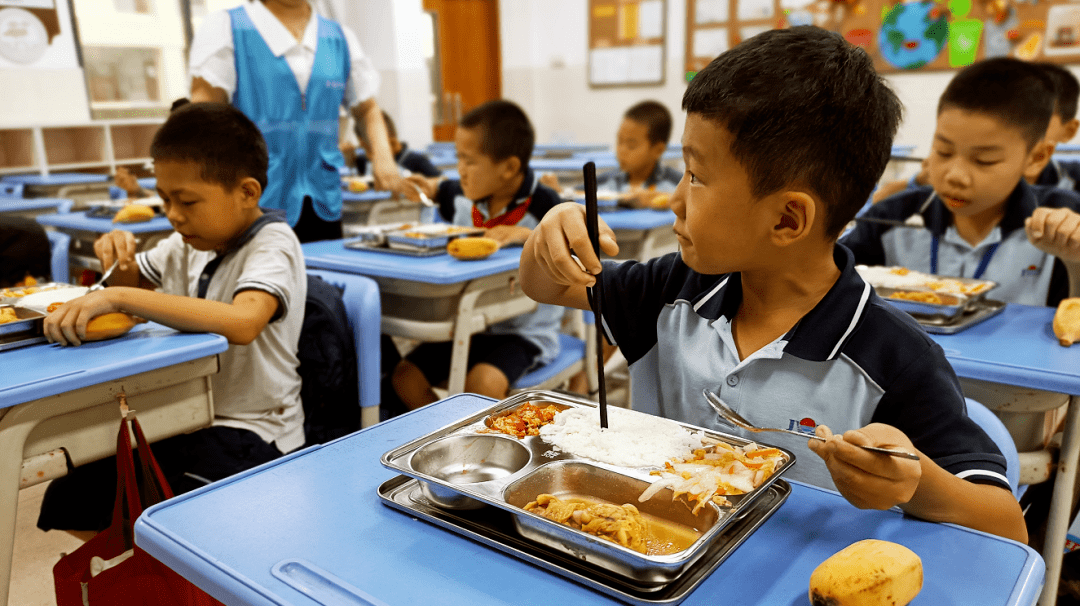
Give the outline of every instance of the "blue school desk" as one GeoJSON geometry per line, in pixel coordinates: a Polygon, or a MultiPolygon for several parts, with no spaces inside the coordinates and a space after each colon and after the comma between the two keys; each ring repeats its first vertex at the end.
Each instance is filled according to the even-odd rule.
{"type": "Polygon", "coordinates": [[[535,157],[565,157],[578,154],[592,152],[607,150],[609,146],[603,143],[593,144],[563,143],[550,143],[546,144],[534,144],[533,153],[535,157]]]}
{"type": "Polygon", "coordinates": [[[74,202],[70,199],[56,198],[14,198],[0,197],[0,215],[33,218],[43,214],[62,213],[70,212],[74,202]]]}
{"type": "Polygon", "coordinates": [[[1047,567],[1046,585],[1039,603],[1044,606],[1055,604],[1067,529],[1070,522],[1071,502],[1077,466],[1080,461],[1080,347],[1065,348],[1060,345],[1052,330],[1053,308],[1009,304],[1000,314],[953,335],[930,335],[944,350],[958,376],[1003,385],[1062,393],[1070,396],[1050,510],[1043,553],[1047,567]]]}
{"type": "Polygon", "coordinates": [[[643,261],[678,250],[678,244],[672,229],[675,219],[673,212],[669,210],[633,209],[599,213],[604,222],[615,231],[616,239],[620,249],[617,259],[634,259],[643,261]]]}
{"type": "Polygon", "coordinates": [[[618,168],[618,163],[613,154],[608,156],[584,159],[576,158],[531,158],[530,167],[537,173],[553,172],[561,179],[567,179],[566,183],[579,183],[583,181],[583,167],[586,162],[591,161],[595,163],[598,175],[605,171],[618,168]]]}
{"type": "MultiPolygon", "coordinates": [[[[482,606],[509,604],[621,604],[618,600],[511,556],[383,505],[376,492],[380,484],[396,475],[378,462],[382,453],[491,405],[492,400],[463,393],[332,442],[304,450],[150,508],[135,523],[135,543],[227,605],[362,605],[467,604],[482,606]],[[312,583],[305,570],[326,577],[327,583],[312,583]]],[[[901,543],[917,553],[923,562],[925,584],[912,605],[1023,605],[1032,604],[1043,581],[1043,562],[1034,550],[1017,542],[950,525],[924,522],[890,511],[859,511],[836,493],[793,482],[789,499],[682,603],[691,606],[723,603],[765,606],[806,604],[810,573],[827,557],[859,539],[876,538],[901,543]]]]}
{"type": "Polygon", "coordinates": [[[39,223],[70,235],[72,239],[69,259],[73,272],[87,269],[98,272],[103,271],[93,251],[93,243],[99,237],[116,229],[122,229],[135,234],[139,252],[151,248],[174,231],[166,217],[157,216],[149,221],[137,223],[113,223],[111,219],[88,217],[85,211],[81,212],[40,215],[35,218],[39,223]]]}
{"type": "Polygon", "coordinates": [[[489,325],[535,310],[536,304],[521,291],[518,275],[521,247],[506,248],[483,260],[461,261],[446,254],[420,258],[391,253],[348,249],[344,245],[347,240],[332,240],[302,245],[307,268],[365,275],[379,284],[383,316],[381,325],[383,333],[417,340],[433,342],[454,341],[450,363],[449,392],[454,394],[463,392],[467,366],[469,339],[463,337],[483,331],[489,325]]]}
{"type": "Polygon", "coordinates": [[[7,604],[18,490],[66,474],[65,451],[77,465],[115,454],[119,417],[116,395],[123,390],[132,409],[136,410],[149,440],[158,440],[209,425],[213,414],[210,376],[218,371],[217,355],[228,348],[227,340],[220,335],[183,333],[149,322],[118,338],[69,348],[43,343],[2,352],[5,372],[0,373],[0,604],[7,604]]]}
{"type": "Polygon", "coordinates": [[[23,196],[28,198],[47,197],[69,198],[75,200],[79,204],[95,200],[110,200],[108,175],[85,173],[54,173],[49,175],[34,174],[20,175],[9,175],[0,177],[0,182],[21,185],[23,189],[23,196]]]}

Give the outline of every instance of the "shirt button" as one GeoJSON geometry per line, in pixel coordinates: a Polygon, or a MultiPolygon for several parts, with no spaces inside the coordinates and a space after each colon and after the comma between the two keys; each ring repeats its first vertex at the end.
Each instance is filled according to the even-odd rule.
{"type": "Polygon", "coordinates": [[[736,386],[739,382],[739,378],[735,375],[729,375],[726,380],[727,384],[732,387],[736,386]]]}

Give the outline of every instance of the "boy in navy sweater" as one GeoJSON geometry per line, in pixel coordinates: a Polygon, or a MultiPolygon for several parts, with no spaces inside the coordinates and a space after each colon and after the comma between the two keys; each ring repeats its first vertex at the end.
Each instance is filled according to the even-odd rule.
{"type": "MultiPolygon", "coordinates": [[[[824,444],[782,434],[769,440],[797,452],[793,478],[838,490],[856,507],[886,509],[898,505],[908,513],[929,520],[950,522],[1025,541],[1027,534],[1022,514],[1004,476],[1004,458],[979,426],[967,417],[958,382],[942,351],[911,318],[882,301],[855,271],[852,254],[835,240],[866,200],[885,167],[900,118],[900,104],[875,71],[871,58],[836,34],[813,26],[760,33],[719,56],[690,82],[682,100],[687,116],[682,143],[686,171],[671,200],[681,251],[645,262],[602,262],[591,252],[581,205],[569,202],[553,209],[527,241],[521,263],[522,286],[535,300],[588,309],[587,289],[602,281],[603,325],[630,363],[635,408],[698,425],[727,430],[703,400],[702,389],[713,390],[755,425],[796,428],[826,438],[824,444]],[[865,451],[856,445],[876,445],[918,452],[918,462],[865,451]],[[586,272],[570,257],[575,252],[586,272]]],[[[601,249],[610,256],[618,253],[613,231],[601,223],[601,249]]]]}

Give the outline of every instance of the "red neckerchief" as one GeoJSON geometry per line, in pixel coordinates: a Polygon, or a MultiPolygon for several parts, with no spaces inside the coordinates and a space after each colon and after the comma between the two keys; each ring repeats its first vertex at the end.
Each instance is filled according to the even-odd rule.
{"type": "Polygon", "coordinates": [[[512,226],[520,222],[526,213],[531,202],[531,194],[525,201],[511,210],[491,219],[485,221],[481,212],[479,211],[474,203],[472,209],[472,218],[474,227],[490,228],[501,225],[508,225],[512,226]]]}

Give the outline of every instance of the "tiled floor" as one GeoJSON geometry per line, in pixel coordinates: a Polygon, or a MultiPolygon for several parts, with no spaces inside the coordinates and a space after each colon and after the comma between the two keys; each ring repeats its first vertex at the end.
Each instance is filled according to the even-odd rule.
{"type": "Polygon", "coordinates": [[[36,528],[37,515],[47,483],[19,491],[19,499],[10,590],[8,600],[8,606],[56,606],[51,568],[60,558],[62,553],[69,553],[81,545],[82,541],[65,532],[55,531],[44,532],[36,528]]]}

